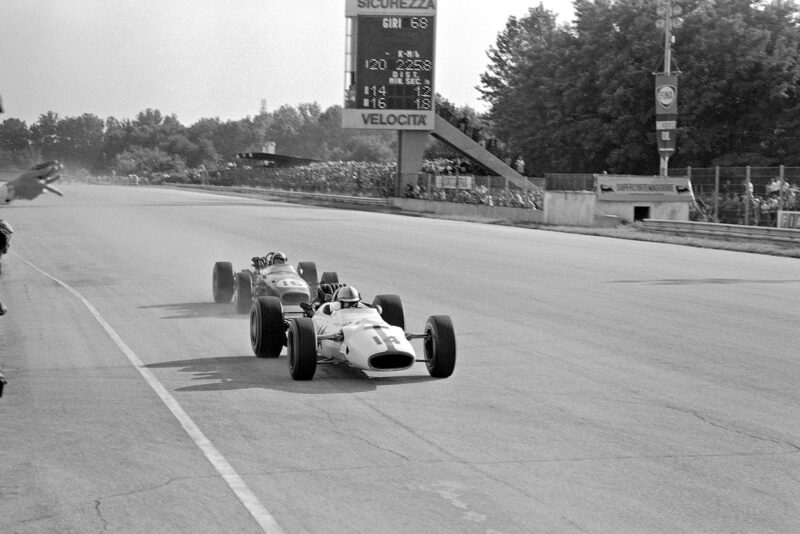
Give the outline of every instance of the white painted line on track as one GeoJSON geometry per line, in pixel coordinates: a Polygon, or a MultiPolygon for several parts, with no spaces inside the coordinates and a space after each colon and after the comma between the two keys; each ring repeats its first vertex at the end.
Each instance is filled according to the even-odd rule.
{"type": "Polygon", "coordinates": [[[81,301],[144,379],[181,424],[190,437],[245,507],[266,534],[280,534],[284,532],[272,515],[249,488],[241,477],[219,451],[210,441],[164,386],[143,363],[98,311],[84,296],[67,284],[44,271],[15,253],[14,255],[31,267],[64,288],[81,301]]]}

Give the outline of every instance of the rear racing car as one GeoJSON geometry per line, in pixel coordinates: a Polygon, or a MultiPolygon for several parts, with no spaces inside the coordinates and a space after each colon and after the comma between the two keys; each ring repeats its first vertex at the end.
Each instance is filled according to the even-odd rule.
{"type": "Polygon", "coordinates": [[[315,262],[300,262],[296,269],[287,263],[287,256],[282,252],[271,252],[263,257],[253,257],[250,268],[235,272],[231,262],[215,262],[212,275],[212,292],[215,303],[228,303],[233,300],[237,312],[242,314],[249,313],[254,298],[265,296],[275,297],[284,306],[290,307],[297,312],[302,312],[300,305],[313,303],[318,298],[318,288],[321,283],[338,283],[338,274],[334,272],[323,272],[321,280],[317,280],[317,270],[315,262]]]}
{"type": "Polygon", "coordinates": [[[362,371],[400,371],[408,369],[416,362],[424,362],[430,375],[435,378],[447,378],[453,373],[456,360],[456,342],[451,318],[446,315],[432,315],[427,319],[423,333],[414,334],[405,331],[405,320],[402,302],[398,295],[377,295],[371,304],[363,303],[356,289],[342,284],[321,284],[318,301],[310,305],[304,303],[305,316],[289,317],[284,311],[279,298],[271,296],[260,296],[254,299],[250,314],[251,345],[257,357],[278,357],[286,345],[291,376],[296,380],[311,380],[319,363],[344,363],[362,371]],[[412,343],[413,338],[423,340],[423,359],[418,359],[412,343]]]}

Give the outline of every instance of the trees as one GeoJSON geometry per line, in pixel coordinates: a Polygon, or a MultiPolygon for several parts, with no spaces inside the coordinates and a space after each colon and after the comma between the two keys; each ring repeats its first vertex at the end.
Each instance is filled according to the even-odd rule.
{"type": "MultiPolygon", "coordinates": [[[[659,167],[654,135],[653,73],[662,67],[663,35],[655,28],[657,0],[575,0],[575,25],[556,25],[554,16],[540,5],[519,20],[512,16],[489,54],[490,63],[481,78],[483,96],[491,105],[490,115],[499,133],[524,154],[527,166],[535,174],[546,172],[588,172],[655,173],[659,167]]],[[[742,164],[779,163],[791,164],[798,161],[787,138],[797,136],[800,114],[798,99],[798,67],[800,43],[798,6],[792,2],[735,0],[677,0],[683,7],[685,24],[675,31],[674,57],[680,70],[678,151],[671,164],[703,166],[723,161],[742,164]]]]}
{"type": "Polygon", "coordinates": [[[29,160],[31,159],[30,148],[31,133],[24,121],[13,119],[7,119],[0,124],[0,157],[15,166],[29,167],[29,160]]]}

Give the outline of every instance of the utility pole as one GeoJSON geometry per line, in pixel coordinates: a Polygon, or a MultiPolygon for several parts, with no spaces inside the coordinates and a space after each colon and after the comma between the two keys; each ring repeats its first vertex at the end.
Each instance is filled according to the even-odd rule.
{"type": "Polygon", "coordinates": [[[661,0],[656,11],[660,18],[656,22],[656,27],[664,30],[664,71],[656,74],[656,129],[658,148],[660,159],[660,176],[668,176],[669,158],[675,153],[677,128],[677,106],[678,72],[671,69],[672,63],[672,46],[673,42],[672,29],[681,27],[683,20],[679,17],[682,12],[681,6],[673,5],[673,0],[661,0]]]}

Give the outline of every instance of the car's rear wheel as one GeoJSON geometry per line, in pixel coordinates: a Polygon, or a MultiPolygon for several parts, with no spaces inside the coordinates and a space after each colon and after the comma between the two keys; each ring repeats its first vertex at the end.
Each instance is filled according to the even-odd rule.
{"type": "Polygon", "coordinates": [[[241,271],[236,274],[234,297],[235,306],[237,313],[244,314],[249,312],[251,308],[252,296],[251,273],[248,271],[241,271]]]}
{"type": "Polygon", "coordinates": [[[304,281],[309,285],[313,285],[317,284],[317,270],[316,266],[314,262],[299,262],[297,268],[297,272],[304,281]]]}
{"type": "Polygon", "coordinates": [[[314,326],[312,319],[304,317],[291,320],[287,334],[287,351],[291,376],[295,380],[311,380],[315,373],[317,361],[316,338],[314,326]]]}
{"type": "Polygon", "coordinates": [[[279,356],[285,342],[286,334],[282,307],[279,298],[270,296],[262,296],[253,301],[250,313],[250,337],[252,350],[256,356],[264,358],[275,358],[279,356]]]}
{"type": "Polygon", "coordinates": [[[384,295],[376,295],[373,301],[373,305],[378,305],[381,309],[381,317],[390,325],[405,329],[404,311],[401,299],[398,295],[390,294],[386,294],[384,295]]]}
{"type": "Polygon", "coordinates": [[[320,280],[320,284],[338,284],[339,280],[338,273],[336,272],[323,272],[320,280]]]}
{"type": "Polygon", "coordinates": [[[446,378],[453,374],[456,361],[456,343],[452,321],[448,315],[435,315],[429,317],[426,323],[425,330],[424,353],[426,365],[430,375],[435,378],[446,378]]]}
{"type": "Polygon", "coordinates": [[[231,262],[216,262],[213,269],[212,280],[212,292],[215,303],[230,303],[234,292],[234,285],[233,268],[231,262]]]}

